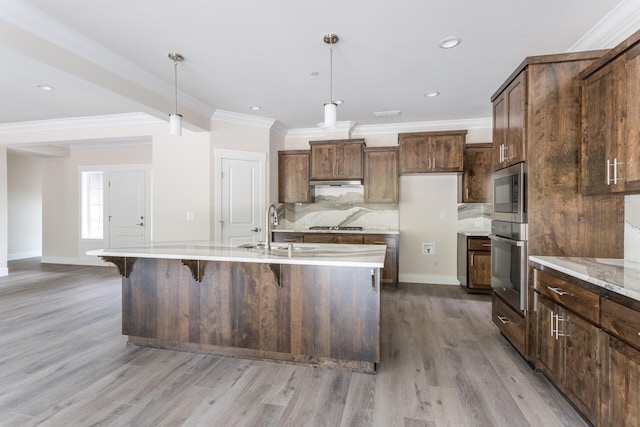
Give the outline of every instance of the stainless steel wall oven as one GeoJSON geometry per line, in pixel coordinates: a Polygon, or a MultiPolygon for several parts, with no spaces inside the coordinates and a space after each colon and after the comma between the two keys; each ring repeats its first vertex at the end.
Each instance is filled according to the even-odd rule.
{"type": "Polygon", "coordinates": [[[525,312],[527,304],[527,282],[528,278],[527,255],[527,235],[528,231],[526,209],[526,164],[522,162],[497,171],[492,175],[493,187],[493,208],[491,232],[491,286],[498,295],[515,310],[525,312]]]}

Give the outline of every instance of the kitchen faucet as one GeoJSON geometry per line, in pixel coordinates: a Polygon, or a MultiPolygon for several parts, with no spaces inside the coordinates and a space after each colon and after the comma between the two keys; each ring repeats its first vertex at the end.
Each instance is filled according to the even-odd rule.
{"type": "Polygon", "coordinates": [[[266,212],[266,217],[265,226],[266,230],[265,241],[265,250],[270,252],[271,248],[271,232],[270,228],[271,224],[270,217],[272,209],[273,211],[273,225],[276,226],[278,225],[277,207],[275,203],[272,203],[268,208],[266,212]]]}

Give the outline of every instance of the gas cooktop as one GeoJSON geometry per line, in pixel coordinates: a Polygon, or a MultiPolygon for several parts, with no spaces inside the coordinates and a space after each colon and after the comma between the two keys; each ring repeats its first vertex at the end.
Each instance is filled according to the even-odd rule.
{"type": "Polygon", "coordinates": [[[326,230],[345,231],[362,231],[364,227],[358,226],[313,226],[308,229],[311,230],[326,230]]]}

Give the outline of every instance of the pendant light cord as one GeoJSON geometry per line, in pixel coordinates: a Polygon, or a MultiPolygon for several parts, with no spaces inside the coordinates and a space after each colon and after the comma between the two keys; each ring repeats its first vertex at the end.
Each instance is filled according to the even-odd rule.
{"type": "Polygon", "coordinates": [[[177,109],[178,105],[178,101],[177,96],[178,98],[177,79],[177,69],[178,61],[174,61],[174,82],[175,98],[174,96],[175,102],[175,111],[174,109],[176,116],[178,113],[177,109]]]}
{"type": "Polygon", "coordinates": [[[332,47],[333,43],[331,42],[329,43],[330,49],[330,93],[329,102],[332,103],[333,103],[332,91],[333,81],[333,74],[332,55],[332,47]]]}

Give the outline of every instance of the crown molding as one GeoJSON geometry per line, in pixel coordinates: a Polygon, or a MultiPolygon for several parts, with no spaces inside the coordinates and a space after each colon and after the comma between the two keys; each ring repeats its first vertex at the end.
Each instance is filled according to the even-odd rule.
{"type": "Polygon", "coordinates": [[[107,126],[134,125],[140,125],[164,123],[164,121],[144,113],[127,113],[122,114],[95,116],[34,121],[0,124],[0,133],[14,133],[76,129],[107,126]]]}
{"type": "MultiPolygon", "coordinates": [[[[408,132],[434,131],[445,130],[470,129],[481,129],[492,128],[493,122],[491,117],[482,118],[451,120],[420,122],[399,123],[387,124],[361,125],[356,125],[355,122],[343,122],[354,124],[348,128],[351,136],[382,134],[408,132]]],[[[286,133],[286,138],[321,138],[326,136],[326,132],[318,128],[301,128],[297,129],[291,129],[286,133]]],[[[341,130],[346,130],[347,128],[341,130]]]]}
{"type": "Polygon", "coordinates": [[[270,129],[273,127],[276,121],[275,119],[267,118],[239,113],[224,110],[216,109],[212,116],[212,120],[221,121],[236,124],[256,127],[270,129]]]}
{"type": "Polygon", "coordinates": [[[612,48],[621,42],[639,29],[640,29],[640,3],[636,0],[625,0],[620,3],[572,46],[568,51],[573,52],[581,51],[612,48]]]}

